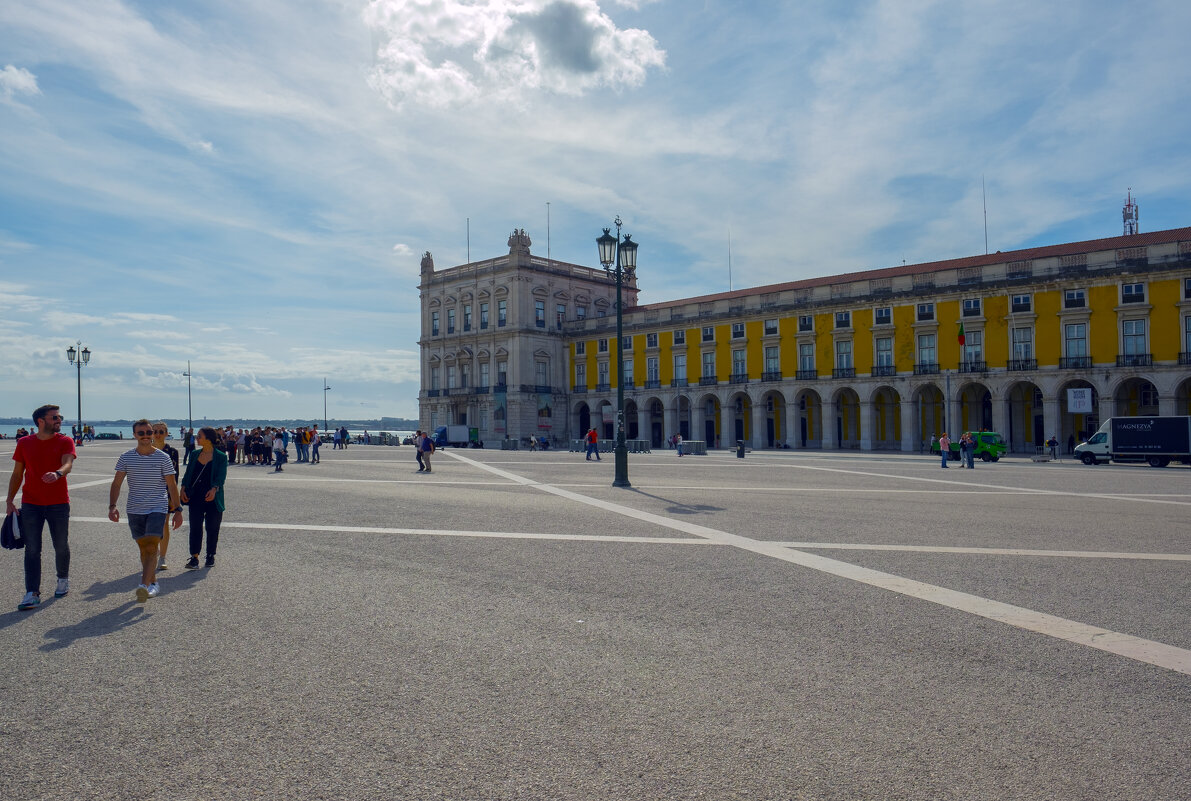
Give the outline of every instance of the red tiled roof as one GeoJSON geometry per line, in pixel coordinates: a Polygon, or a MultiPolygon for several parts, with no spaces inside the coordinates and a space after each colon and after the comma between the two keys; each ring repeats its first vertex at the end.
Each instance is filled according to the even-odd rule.
{"type": "Polygon", "coordinates": [[[1191,227],[1174,229],[1003,252],[948,260],[854,272],[769,285],[668,301],[633,307],[632,311],[663,309],[695,302],[706,302],[747,297],[763,293],[768,293],[864,280],[889,278],[995,264],[1144,246],[1191,240],[1191,227]]]}

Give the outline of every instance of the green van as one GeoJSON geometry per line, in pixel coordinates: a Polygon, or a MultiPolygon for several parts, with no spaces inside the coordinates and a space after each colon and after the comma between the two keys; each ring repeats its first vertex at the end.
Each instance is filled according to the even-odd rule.
{"type": "MultiPolygon", "coordinates": [[[[999,433],[982,431],[980,432],[966,432],[976,441],[975,455],[985,462],[997,462],[1007,450],[1007,446],[999,433]]],[[[951,440],[949,456],[949,461],[960,460],[960,451],[959,436],[951,440]]],[[[937,455],[941,452],[937,440],[931,445],[931,453],[937,455]]]]}

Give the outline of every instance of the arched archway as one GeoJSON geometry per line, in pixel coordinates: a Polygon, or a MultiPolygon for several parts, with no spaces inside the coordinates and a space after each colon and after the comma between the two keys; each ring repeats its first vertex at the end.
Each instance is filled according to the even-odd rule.
{"type": "Polygon", "coordinates": [[[898,450],[901,446],[901,401],[899,393],[890,386],[885,385],[877,388],[871,396],[871,440],[873,449],[883,449],[898,450]]]}
{"type": "Polygon", "coordinates": [[[695,404],[697,426],[693,430],[693,438],[705,440],[707,448],[716,448],[720,437],[720,421],[721,407],[718,397],[713,394],[707,394],[700,397],[695,404]]]}
{"type": "Polygon", "coordinates": [[[1175,405],[1174,413],[1177,415],[1191,415],[1191,377],[1181,382],[1176,388],[1174,393],[1175,405]]]}
{"type": "Polygon", "coordinates": [[[641,439],[637,404],[635,400],[629,399],[625,401],[624,414],[625,433],[626,439],[641,439]]]}
{"type": "Polygon", "coordinates": [[[1060,446],[1065,448],[1068,453],[1074,453],[1074,445],[1085,440],[1098,429],[1101,422],[1099,416],[1099,393],[1094,385],[1083,379],[1075,379],[1062,384],[1058,390],[1059,416],[1060,414],[1059,433],[1060,446]],[[1088,403],[1072,409],[1069,389],[1086,390],[1086,393],[1077,393],[1076,402],[1082,404],[1083,399],[1078,396],[1082,394],[1088,399],[1088,403]]]}
{"type": "Polygon", "coordinates": [[[972,431],[993,430],[992,413],[992,400],[991,393],[985,385],[979,382],[971,382],[963,385],[957,394],[956,399],[958,406],[958,420],[953,423],[957,430],[956,432],[947,432],[954,438],[959,434],[965,431],[972,431]]]}
{"type": "Polygon", "coordinates": [[[647,424],[647,435],[653,449],[662,447],[664,438],[670,435],[664,433],[664,407],[662,401],[655,397],[646,401],[646,408],[648,417],[647,424]]]}
{"type": "Polygon", "coordinates": [[[946,427],[944,394],[938,386],[932,383],[928,383],[917,388],[914,393],[913,400],[916,408],[915,423],[915,440],[920,443],[920,450],[925,450],[932,439],[938,437],[944,432],[946,427]]]}
{"type": "Polygon", "coordinates": [[[721,444],[730,447],[735,447],[737,441],[751,442],[752,433],[752,400],[746,392],[736,392],[729,397],[729,406],[732,425],[727,437],[721,431],[721,444]]]}
{"type": "Polygon", "coordinates": [[[1133,377],[1122,382],[1116,389],[1113,396],[1114,404],[1114,416],[1151,416],[1159,414],[1159,402],[1158,391],[1152,382],[1142,377],[1133,377]]]}
{"type": "Polygon", "coordinates": [[[585,401],[577,403],[573,415],[573,421],[576,425],[573,429],[577,438],[581,438],[592,426],[592,421],[591,410],[587,403],[585,401]]]}
{"type": "Polygon", "coordinates": [[[1022,381],[1012,385],[1006,395],[1008,432],[1001,432],[1007,443],[1010,451],[1031,453],[1045,442],[1043,399],[1041,388],[1029,381],[1022,381]]]}
{"type": "Polygon", "coordinates": [[[798,439],[801,448],[822,448],[822,432],[823,420],[822,399],[816,391],[811,389],[804,389],[796,396],[799,418],[794,434],[798,439]]]}
{"type": "Polygon", "coordinates": [[[834,420],[830,421],[835,427],[836,447],[840,449],[858,449],[860,445],[861,432],[860,403],[859,397],[855,390],[848,386],[839,390],[833,398],[832,405],[835,412],[834,420]]]}
{"type": "Polygon", "coordinates": [[[616,410],[610,401],[602,401],[599,406],[599,414],[595,423],[595,426],[601,438],[610,440],[615,439],[616,410]]]}
{"type": "Polygon", "coordinates": [[[775,389],[766,393],[761,400],[764,406],[764,432],[763,441],[766,447],[772,448],[780,447],[784,444],[788,445],[787,441],[790,436],[785,418],[785,399],[783,394],[775,389]]]}
{"type": "Polygon", "coordinates": [[[692,435],[691,403],[689,398],[684,395],[680,395],[675,398],[674,403],[675,425],[677,428],[677,432],[684,440],[689,439],[698,439],[692,435]]]}

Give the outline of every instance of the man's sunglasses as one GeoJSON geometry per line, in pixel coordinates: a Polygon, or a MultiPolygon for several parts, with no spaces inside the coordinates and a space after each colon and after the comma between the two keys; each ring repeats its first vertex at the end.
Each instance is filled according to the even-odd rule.
{"type": "Polygon", "coordinates": [[[144,430],[140,431],[135,431],[135,435],[139,437],[142,436],[152,436],[153,432],[150,430],[144,430]]]}
{"type": "Polygon", "coordinates": [[[53,416],[49,416],[48,419],[52,421],[60,421],[64,420],[64,417],[60,415],[57,415],[53,416]]]}

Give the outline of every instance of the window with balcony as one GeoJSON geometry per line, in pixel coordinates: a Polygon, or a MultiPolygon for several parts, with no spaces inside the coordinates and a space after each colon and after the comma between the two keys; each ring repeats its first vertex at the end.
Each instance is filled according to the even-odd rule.
{"type": "Polygon", "coordinates": [[[481,330],[486,330],[489,325],[489,304],[485,302],[480,304],[480,319],[479,321],[481,330]]]}
{"type": "Polygon", "coordinates": [[[850,311],[846,311],[842,312],[836,312],[834,316],[835,325],[833,326],[837,329],[846,329],[851,327],[851,315],[850,311]]]}
{"type": "Polygon", "coordinates": [[[598,363],[597,367],[598,371],[597,382],[597,389],[601,389],[605,390],[610,386],[609,375],[609,364],[607,360],[603,360],[598,363]]]}
{"type": "Polygon", "coordinates": [[[775,335],[779,333],[779,321],[775,319],[764,320],[764,334],[768,336],[771,335],[775,335]]]}
{"type": "Polygon", "coordinates": [[[682,329],[673,331],[673,345],[685,345],[685,335],[686,331],[682,329]]]}
{"type": "Polygon", "coordinates": [[[766,346],[764,349],[764,376],[765,380],[781,380],[780,370],[779,351],[778,346],[766,346]]]}
{"type": "Polygon", "coordinates": [[[542,359],[535,362],[535,385],[539,387],[549,386],[550,382],[548,376],[548,363],[542,359]]]}
{"type": "Polygon", "coordinates": [[[1145,303],[1145,288],[1143,283],[1132,283],[1122,285],[1122,304],[1133,303],[1145,303]]]}
{"type": "Polygon", "coordinates": [[[917,321],[922,322],[933,321],[935,318],[935,308],[934,303],[921,303],[917,305],[917,321]]]}
{"type": "Polygon", "coordinates": [[[881,307],[874,310],[874,325],[892,325],[892,320],[891,307],[881,307]]]}
{"type": "Polygon", "coordinates": [[[486,388],[490,386],[490,368],[489,363],[483,361],[480,365],[480,386],[486,388]]]}
{"type": "Polygon", "coordinates": [[[587,315],[587,309],[586,305],[577,305],[575,311],[576,309],[576,320],[585,320],[587,315]]]}
{"type": "Polygon", "coordinates": [[[574,385],[577,387],[586,387],[586,363],[576,363],[575,368],[574,385]]]}
{"type": "Polygon", "coordinates": [[[961,372],[983,372],[987,369],[983,356],[983,332],[978,330],[965,333],[961,357],[961,372]]]}
{"type": "Polygon", "coordinates": [[[714,351],[710,351],[702,353],[701,379],[701,383],[714,383],[717,377],[716,368],[716,355],[714,351]]]}
{"type": "Polygon", "coordinates": [[[895,374],[893,351],[893,337],[878,337],[875,341],[875,359],[873,375],[878,376],[886,376],[895,374]]]}
{"type": "Polygon", "coordinates": [[[646,343],[648,348],[654,348],[658,347],[658,335],[656,332],[646,334],[646,343]]]}
{"type": "Polygon", "coordinates": [[[456,389],[456,370],[453,366],[446,369],[447,381],[447,390],[456,389]]]}
{"type": "Polygon", "coordinates": [[[841,378],[854,377],[854,372],[852,342],[851,340],[840,340],[835,342],[835,365],[833,371],[834,377],[841,378]]]}
{"type": "Polygon", "coordinates": [[[747,380],[746,351],[743,349],[734,349],[731,356],[732,360],[732,380],[737,383],[742,379],[747,380]]]}
{"type": "Polygon", "coordinates": [[[633,340],[631,336],[625,336],[621,341],[622,350],[630,351],[633,347],[633,340]]]}
{"type": "Polygon", "coordinates": [[[814,330],[813,321],[813,315],[800,315],[798,318],[798,332],[811,332],[814,330]]]}
{"type": "Polygon", "coordinates": [[[816,374],[814,345],[810,343],[803,343],[799,345],[799,378],[813,378],[816,374]]]}
{"type": "Polygon", "coordinates": [[[673,358],[674,379],[676,386],[685,386],[687,381],[687,363],[685,354],[675,354],[673,358]]]}
{"type": "Polygon", "coordinates": [[[440,373],[438,367],[432,367],[430,371],[430,389],[436,391],[440,389],[440,373]]]}
{"type": "Polygon", "coordinates": [[[535,301],[535,326],[539,328],[544,328],[546,324],[545,301],[535,301]]]}
{"type": "Polygon", "coordinates": [[[499,361],[496,363],[497,381],[497,385],[503,387],[507,385],[507,361],[499,361]]]}
{"type": "Polygon", "coordinates": [[[447,333],[451,334],[455,332],[456,322],[456,312],[453,308],[447,311],[447,333]]]}
{"type": "Polygon", "coordinates": [[[1064,291],[1064,309],[1086,308],[1086,291],[1083,289],[1069,289],[1064,291]]]}
{"type": "Polygon", "coordinates": [[[597,342],[597,353],[607,353],[609,348],[609,343],[607,338],[600,338],[597,342]]]}
{"type": "Polygon", "coordinates": [[[463,330],[466,332],[471,330],[472,322],[472,306],[466,303],[463,307],[463,330]]]}
{"type": "Polygon", "coordinates": [[[607,315],[607,309],[601,306],[597,308],[597,318],[605,318],[607,315]]]}
{"type": "Polygon", "coordinates": [[[460,367],[460,387],[467,390],[470,386],[470,367],[465,364],[460,367]]]}
{"type": "Polygon", "coordinates": [[[556,329],[561,330],[565,321],[566,313],[566,306],[563,304],[556,304],[556,329]]]}
{"type": "Polygon", "coordinates": [[[1087,368],[1091,366],[1091,361],[1088,355],[1087,332],[1087,323],[1068,323],[1063,326],[1064,340],[1064,355],[1061,359],[1060,367],[1069,369],[1080,368],[1087,368]]]}
{"type": "Polygon", "coordinates": [[[647,365],[646,388],[656,388],[660,386],[660,364],[657,356],[647,357],[647,365]]]}
{"type": "Polygon", "coordinates": [[[715,342],[714,327],[708,326],[704,326],[701,330],[701,341],[706,343],[707,342],[715,342]]]}
{"type": "Polygon", "coordinates": [[[440,332],[440,313],[436,311],[431,313],[431,336],[437,336],[440,332]]]}
{"type": "Polygon", "coordinates": [[[962,317],[980,317],[982,310],[982,302],[980,298],[968,298],[963,300],[962,309],[962,317]]]}
{"type": "Polygon", "coordinates": [[[745,337],[745,326],[743,322],[738,323],[732,323],[731,328],[731,339],[740,339],[745,337]]]}
{"type": "Polygon", "coordinates": [[[1122,322],[1122,351],[1124,355],[1134,357],[1147,353],[1146,336],[1146,321],[1141,319],[1135,320],[1126,320],[1122,322]]]}
{"type": "Polygon", "coordinates": [[[1183,285],[1183,300],[1191,300],[1191,278],[1185,278],[1183,285]]]}
{"type": "Polygon", "coordinates": [[[918,334],[917,341],[917,368],[921,368],[919,372],[926,371],[937,372],[938,367],[936,341],[936,335],[932,333],[918,334]]]}
{"type": "Polygon", "coordinates": [[[1034,356],[1033,349],[1033,327],[1014,327],[1011,333],[1012,351],[1012,359],[1017,362],[1021,362],[1033,360],[1034,356]]]}
{"type": "Polygon", "coordinates": [[[507,300],[498,300],[497,319],[497,327],[504,327],[507,322],[507,300]]]}
{"type": "Polygon", "coordinates": [[[1011,296],[1011,312],[1015,313],[1024,312],[1030,312],[1032,309],[1032,296],[1028,294],[1020,294],[1011,296]]]}
{"type": "Polygon", "coordinates": [[[626,388],[630,388],[634,387],[633,359],[625,358],[623,362],[624,379],[626,388]]]}
{"type": "Polygon", "coordinates": [[[585,350],[586,342],[580,341],[575,343],[575,355],[585,355],[585,350]]]}

